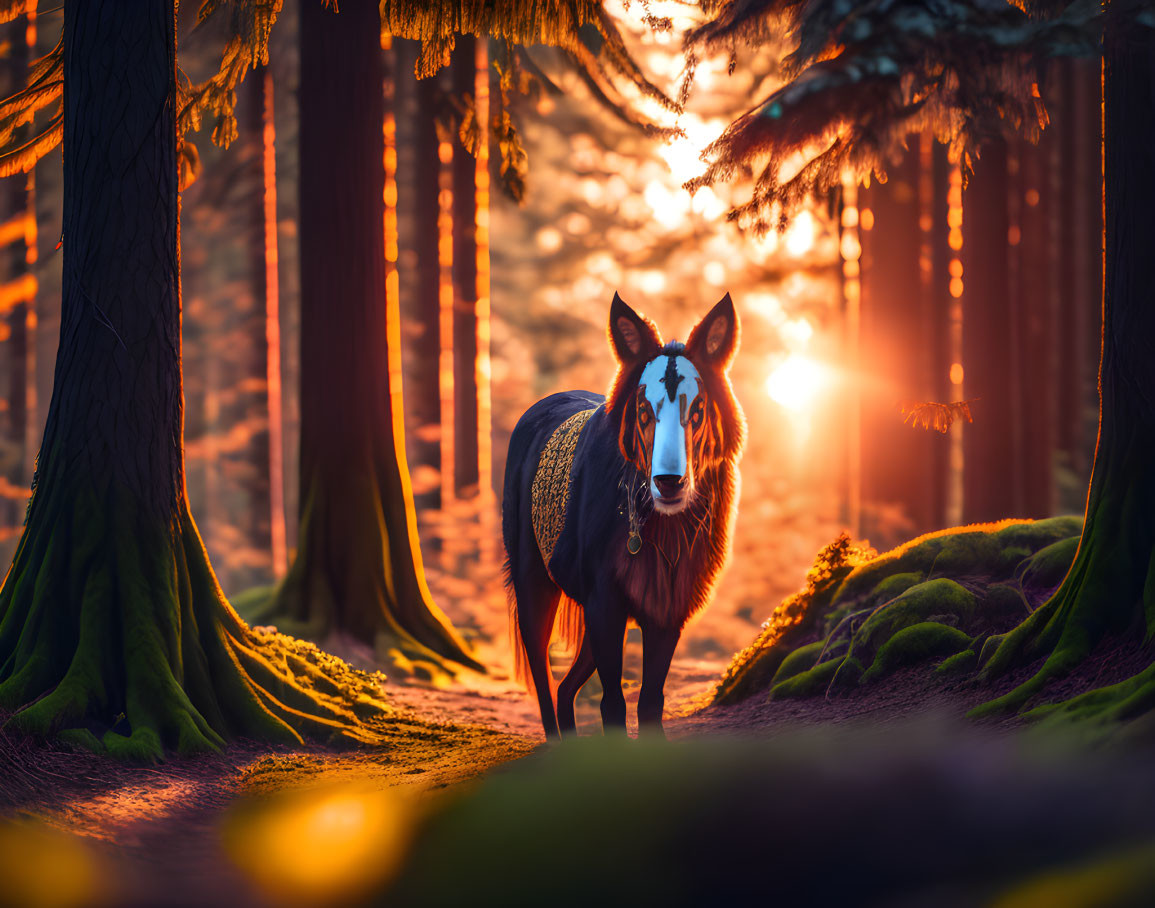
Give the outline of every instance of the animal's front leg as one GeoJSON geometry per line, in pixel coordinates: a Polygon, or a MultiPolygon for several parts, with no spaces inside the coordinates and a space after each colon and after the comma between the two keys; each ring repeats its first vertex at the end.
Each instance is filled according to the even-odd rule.
{"type": "Polygon", "coordinates": [[[626,707],[621,685],[624,641],[627,616],[624,608],[614,599],[607,598],[586,609],[586,633],[603,690],[601,705],[604,733],[625,733],[626,707]]]}
{"type": "Polygon", "coordinates": [[[648,624],[642,626],[643,646],[643,670],[642,685],[638,705],[639,735],[654,733],[659,736],[663,735],[662,719],[664,704],[664,686],[672,658],[681,634],[681,627],[661,627],[648,624]]]}

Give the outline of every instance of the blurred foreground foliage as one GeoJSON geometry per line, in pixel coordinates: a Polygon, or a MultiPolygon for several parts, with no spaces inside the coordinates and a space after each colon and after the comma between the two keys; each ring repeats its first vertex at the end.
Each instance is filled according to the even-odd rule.
{"type": "Polygon", "coordinates": [[[784,904],[1148,905],[1155,890],[1155,816],[1142,807],[1155,783],[1135,754],[1089,754],[1056,738],[992,737],[936,719],[901,726],[806,730],[759,743],[723,739],[664,742],[588,739],[531,757],[490,776],[475,791],[451,799],[418,829],[399,877],[379,904],[725,904],[750,895],[784,904]]]}

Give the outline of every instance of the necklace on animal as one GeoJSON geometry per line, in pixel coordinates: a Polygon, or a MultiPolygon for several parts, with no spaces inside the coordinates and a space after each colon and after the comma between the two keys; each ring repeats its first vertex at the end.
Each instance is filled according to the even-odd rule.
{"type": "Polygon", "coordinates": [[[630,532],[627,541],[627,550],[632,556],[637,554],[641,551],[642,541],[640,535],[636,507],[636,501],[635,492],[631,481],[627,490],[627,499],[628,503],[630,532]]]}

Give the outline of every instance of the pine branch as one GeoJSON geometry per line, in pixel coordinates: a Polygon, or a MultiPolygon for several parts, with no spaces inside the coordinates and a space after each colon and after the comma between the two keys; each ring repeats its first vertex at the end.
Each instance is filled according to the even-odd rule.
{"type": "Polygon", "coordinates": [[[42,131],[32,139],[17,147],[0,153],[0,177],[29,172],[37,162],[62,141],[63,133],[63,114],[61,113],[52,119],[42,131]]]}
{"type": "MultiPolygon", "coordinates": [[[[205,82],[178,89],[178,131],[182,137],[199,130],[206,115],[213,116],[212,140],[216,145],[227,148],[238,135],[238,125],[235,111],[237,100],[236,90],[249,70],[268,63],[268,37],[282,8],[282,0],[204,0],[198,11],[198,28],[217,15],[227,12],[229,18],[227,29],[231,37],[224,48],[219,70],[205,82]]],[[[182,146],[180,163],[182,188],[196,178],[200,168],[199,155],[182,146]]]]}
{"type": "Polygon", "coordinates": [[[27,13],[28,9],[27,0],[0,0],[0,24],[8,23],[14,21],[27,13]]]}
{"type": "Polygon", "coordinates": [[[909,401],[899,403],[898,408],[903,417],[903,424],[909,423],[912,427],[935,430],[942,434],[946,434],[957,419],[962,419],[969,423],[974,423],[969,405],[980,398],[973,398],[967,400],[948,403],[909,401]]]}
{"type": "Polygon", "coordinates": [[[901,158],[908,135],[929,128],[969,175],[982,144],[993,137],[1019,135],[1034,142],[1049,120],[1037,87],[1039,62],[1054,55],[1097,55],[1102,20],[1098,0],[1049,5],[1046,16],[1031,16],[1004,0],[867,0],[858,4],[833,0],[730,0],[711,4],[716,18],[687,37],[687,58],[690,69],[699,51],[738,41],[758,45],[776,29],[786,28],[795,49],[782,60],[787,83],[734,123],[702,154],[708,170],[685,186],[691,191],[730,178],[740,170],[759,170],[752,199],[729,214],[741,224],[764,230],[800,206],[809,195],[823,194],[840,183],[842,172],[885,180],[888,164],[901,158]],[[806,162],[796,174],[780,180],[782,165],[802,154],[806,162]]]}
{"type": "MultiPolygon", "coordinates": [[[[595,96],[625,122],[651,132],[661,129],[630,108],[613,83],[615,78],[623,79],[641,93],[671,111],[680,111],[680,104],[651,82],[629,53],[621,33],[599,0],[540,0],[529,2],[496,4],[482,0],[380,0],[383,34],[419,41],[421,47],[415,67],[416,78],[427,78],[449,64],[457,33],[499,39],[508,46],[542,44],[558,47],[574,62],[586,83],[596,86],[595,96]]],[[[666,22],[650,15],[651,27],[664,28],[666,22]]]]}

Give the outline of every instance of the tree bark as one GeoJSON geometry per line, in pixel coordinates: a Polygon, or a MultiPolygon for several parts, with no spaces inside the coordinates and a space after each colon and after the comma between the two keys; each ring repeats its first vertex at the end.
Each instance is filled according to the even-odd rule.
{"type": "MultiPolygon", "coordinates": [[[[454,374],[454,473],[455,491],[458,497],[475,495],[478,487],[478,384],[476,378],[477,356],[477,213],[476,160],[458,142],[454,143],[453,165],[453,280],[455,301],[453,327],[454,374]]],[[[459,98],[474,96],[477,74],[477,38],[459,35],[452,61],[453,94],[459,98]]]]}
{"type": "Polygon", "coordinates": [[[1014,413],[1011,374],[1012,364],[1018,351],[1012,346],[1011,313],[1008,279],[1009,241],[1007,144],[999,139],[984,149],[964,196],[967,235],[963,256],[966,299],[964,341],[965,386],[967,398],[979,398],[974,405],[975,423],[966,426],[964,440],[966,471],[964,478],[964,520],[969,523],[1026,515],[1018,513],[1014,413]]]}
{"type": "MultiPolygon", "coordinates": [[[[1083,532],[1073,566],[1056,594],[1011,633],[989,640],[983,651],[984,675],[990,677],[1026,660],[1046,657],[1040,669],[1027,682],[975,712],[980,715],[1021,708],[1050,681],[1077,666],[1107,633],[1121,633],[1145,623],[1148,638],[1155,627],[1155,474],[1151,469],[1151,453],[1155,448],[1155,309],[1155,255],[1155,224],[1150,216],[1155,203],[1155,30],[1120,20],[1108,6],[1104,39],[1104,143],[1105,269],[1100,390],[1100,427],[1083,532]]],[[[1155,670],[1154,666],[1128,681],[1086,694],[1050,709],[1062,712],[1093,715],[1097,718],[1125,718],[1155,706],[1155,670]]]]}
{"type": "Polygon", "coordinates": [[[1055,318],[1053,290],[1054,269],[1050,251],[1054,243],[1048,211],[1053,203],[1046,179],[1049,151],[1055,136],[1048,130],[1037,145],[1021,139],[1016,145],[1017,172],[1012,176],[1011,187],[1018,205],[1021,240],[1011,251],[1016,260],[1011,291],[1017,323],[1013,332],[1019,343],[1012,362],[1019,375],[1016,384],[1021,396],[1018,409],[1020,428],[1015,477],[1019,500],[1014,513],[1006,516],[1042,518],[1054,513],[1052,471],[1055,446],[1055,416],[1057,376],[1055,368],[1055,318]]]}
{"type": "Polygon", "coordinates": [[[27,524],[0,595],[0,707],[17,710],[11,722],[32,734],[61,735],[89,747],[133,758],[160,758],[168,747],[187,753],[217,748],[229,737],[242,736],[285,742],[335,734],[367,739],[353,704],[364,695],[375,710],[382,707],[371,678],[340,685],[314,649],[273,634],[256,634],[240,621],[222,595],[188,507],[184,473],[177,167],[175,6],[172,0],[138,0],[132,4],[95,0],[68,0],[64,26],[64,258],[61,333],[53,391],[27,524]]]}
{"type": "Polygon", "coordinates": [[[296,558],[267,615],[282,626],[302,629],[314,636],[340,631],[371,643],[400,670],[439,671],[452,662],[480,669],[444,615],[434,605],[425,582],[400,424],[394,424],[387,352],[388,307],[398,304],[386,294],[384,235],[383,67],[377,10],[373,4],[350,4],[337,15],[308,0],[301,5],[300,175],[301,299],[301,356],[300,541],[296,558]]]}
{"type": "Polygon", "coordinates": [[[440,315],[439,193],[441,168],[437,117],[443,94],[437,77],[415,80],[413,70],[417,47],[412,41],[399,44],[398,80],[405,84],[403,94],[409,109],[401,114],[408,122],[406,129],[411,146],[410,167],[399,164],[399,207],[405,211],[410,232],[402,241],[407,248],[401,265],[410,264],[412,274],[402,300],[402,313],[406,322],[405,373],[408,390],[406,397],[406,417],[413,431],[408,447],[419,474],[416,502],[422,510],[442,507],[443,472],[454,464],[442,464],[441,447],[442,419],[440,365],[441,350],[440,315]]]}
{"type": "Polygon", "coordinates": [[[941,513],[935,506],[936,477],[934,448],[944,440],[903,423],[898,407],[899,401],[939,399],[933,397],[932,358],[923,354],[935,345],[935,322],[919,304],[922,291],[921,266],[917,252],[920,246],[920,162],[917,150],[907,154],[903,162],[891,169],[887,184],[876,184],[863,192],[863,206],[872,210],[874,223],[871,230],[862,232],[862,349],[870,362],[864,362],[863,405],[862,489],[864,534],[884,546],[901,541],[886,535],[886,523],[898,508],[910,525],[891,529],[905,539],[940,527],[941,513]]]}

